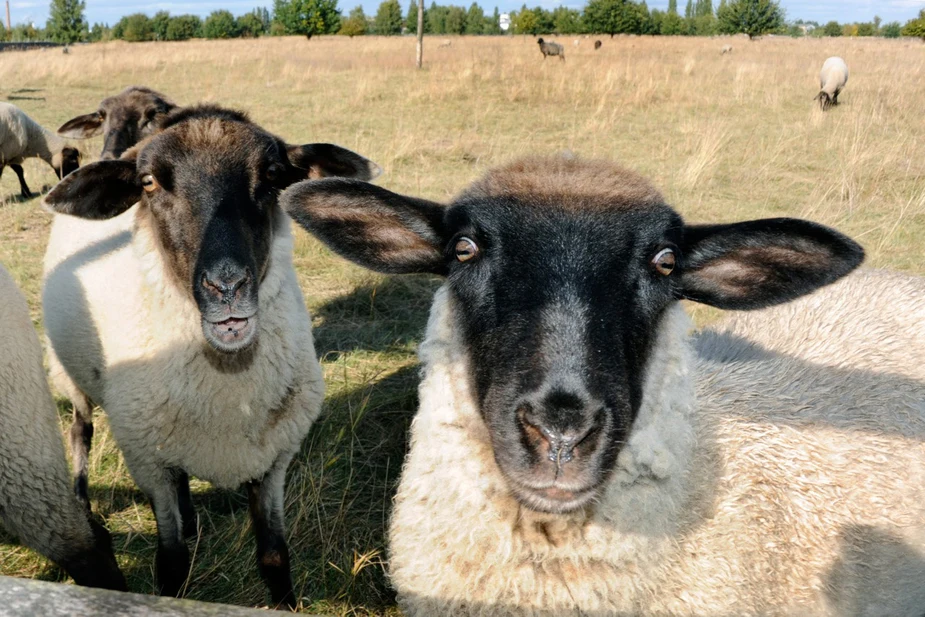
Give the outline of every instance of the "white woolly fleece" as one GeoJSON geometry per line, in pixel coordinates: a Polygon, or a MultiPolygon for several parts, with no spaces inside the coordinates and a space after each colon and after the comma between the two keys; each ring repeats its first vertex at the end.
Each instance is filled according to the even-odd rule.
{"type": "Polygon", "coordinates": [[[691,324],[679,305],[666,312],[647,371],[642,408],[611,481],[597,503],[578,513],[563,516],[537,513],[523,508],[510,494],[493,457],[487,430],[472,397],[465,348],[455,331],[453,300],[445,287],[437,292],[421,354],[424,369],[419,405],[390,528],[390,573],[404,611],[411,616],[603,616],[882,615],[921,615],[925,610],[925,425],[925,383],[899,376],[815,366],[718,335],[696,341],[701,356],[694,357],[687,333],[691,324]]]}
{"type": "Polygon", "coordinates": [[[848,66],[842,58],[838,57],[830,57],[824,63],[819,76],[821,90],[831,96],[845,87],[849,75],[848,66]]]}
{"type": "Polygon", "coordinates": [[[42,127],[14,105],[0,102],[0,167],[12,164],[21,164],[25,158],[38,157],[54,167],[53,157],[60,154],[66,143],[63,139],[42,127]]]}
{"type": "Polygon", "coordinates": [[[135,220],[137,206],[108,221],[90,221],[56,214],[46,254],[43,299],[46,329],[54,352],[53,379],[67,393],[70,380],[108,413],[112,430],[136,482],[147,492],[147,478],[173,465],[224,488],[263,476],[282,453],[295,453],[319,413],[324,390],[320,366],[314,351],[310,321],[292,264],[291,222],[284,214],[277,226],[267,273],[259,291],[259,340],[248,362],[224,360],[206,344],[202,332],[200,315],[190,293],[180,290],[165,265],[149,229],[135,220]]]}
{"type": "Polygon", "coordinates": [[[84,512],[73,494],[55,405],[50,393],[42,361],[42,349],[32,323],[26,301],[7,271],[0,265],[0,312],[4,320],[3,334],[0,338],[0,517],[7,530],[18,536],[23,543],[53,560],[59,562],[94,546],[94,537],[84,512]]]}

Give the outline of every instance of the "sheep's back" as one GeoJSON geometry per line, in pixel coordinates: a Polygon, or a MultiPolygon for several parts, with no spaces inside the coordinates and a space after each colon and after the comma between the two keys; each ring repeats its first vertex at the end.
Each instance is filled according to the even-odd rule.
{"type": "Polygon", "coordinates": [[[15,106],[5,103],[0,103],[0,166],[6,162],[16,160],[21,154],[27,150],[29,139],[29,118],[15,106]]]}

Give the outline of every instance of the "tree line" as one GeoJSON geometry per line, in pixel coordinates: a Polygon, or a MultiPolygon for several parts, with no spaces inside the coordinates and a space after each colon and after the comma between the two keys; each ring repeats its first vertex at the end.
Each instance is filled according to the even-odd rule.
{"type": "MultiPolygon", "coordinates": [[[[258,8],[237,17],[227,10],[216,10],[203,19],[195,15],[173,15],[161,10],[151,17],[143,13],[127,15],[111,26],[97,23],[89,28],[84,18],[85,0],[52,0],[49,19],[44,30],[21,25],[6,33],[6,41],[52,40],[64,43],[118,39],[128,41],[176,41],[197,38],[215,39],[262,36],[340,34],[352,37],[369,34],[394,35],[416,31],[418,9],[416,0],[411,0],[405,11],[398,0],[382,0],[375,15],[366,15],[360,5],[343,17],[336,0],[274,0],[273,9],[258,8]]],[[[667,10],[649,9],[645,0],[589,0],[582,11],[561,6],[551,10],[523,5],[521,9],[511,12],[511,33],[535,35],[546,34],[625,34],[701,36],[744,33],[751,37],[769,33],[797,36],[908,36],[925,38],[925,9],[903,26],[898,22],[884,23],[878,16],[869,22],[844,24],[834,21],[823,24],[798,20],[787,24],[783,11],[776,0],[720,0],[715,8],[712,0],[688,0],[682,14],[676,0],[670,0],[667,10]]],[[[496,6],[490,15],[475,1],[469,6],[439,5],[433,0],[424,11],[424,31],[431,34],[501,35],[500,14],[496,6]]]]}

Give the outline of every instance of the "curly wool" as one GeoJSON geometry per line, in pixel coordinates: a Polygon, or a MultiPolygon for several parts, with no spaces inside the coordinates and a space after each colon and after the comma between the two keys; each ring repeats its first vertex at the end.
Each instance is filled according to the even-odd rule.
{"type": "Polygon", "coordinates": [[[72,492],[56,407],[50,393],[42,361],[42,349],[32,323],[26,301],[8,272],[0,265],[0,312],[4,317],[4,331],[0,341],[0,465],[0,517],[6,529],[17,536],[26,545],[59,563],[94,547],[94,536],[85,513],[72,492]]]}
{"type": "Polygon", "coordinates": [[[21,110],[12,104],[0,102],[0,169],[5,165],[22,163],[24,159],[37,156],[53,167],[60,167],[61,150],[67,145],[65,141],[51,132],[45,129],[29,117],[21,110]]]}
{"type": "Polygon", "coordinates": [[[711,617],[741,615],[921,615],[925,608],[925,466],[925,384],[897,375],[817,366],[763,349],[729,333],[713,332],[688,341],[689,320],[679,306],[666,312],[649,366],[641,411],[609,484],[595,505],[568,516],[529,512],[512,498],[494,461],[487,430],[472,397],[466,351],[455,331],[452,299],[445,288],[437,293],[421,354],[424,370],[418,413],[390,527],[390,576],[407,615],[531,616],[678,615],[711,617]]]}

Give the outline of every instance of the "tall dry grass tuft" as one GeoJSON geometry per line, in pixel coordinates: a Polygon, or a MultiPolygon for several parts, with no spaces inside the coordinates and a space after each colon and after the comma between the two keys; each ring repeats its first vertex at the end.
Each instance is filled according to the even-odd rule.
{"type": "MultiPolygon", "coordinates": [[[[54,50],[0,54],[0,94],[52,130],[74,115],[91,111],[101,98],[134,83],[164,91],[179,102],[215,101],[249,111],[254,120],[292,142],[328,141],[359,151],[386,168],[380,185],[444,201],[491,166],[520,155],[568,150],[582,156],[616,159],[652,178],[669,201],[693,221],[728,221],[765,216],[804,216],[840,227],[866,244],[871,265],[925,273],[922,244],[925,225],[925,55],[917,42],[857,39],[736,41],[734,55],[720,55],[721,41],[681,37],[616,37],[595,52],[591,45],[568,46],[568,62],[543,61],[532,37],[456,37],[447,49],[426,37],[424,71],[414,70],[414,38],[319,37],[142,44],[108,43],[72,47],[69,56],[54,50]],[[814,102],[820,65],[831,54],[845,57],[852,74],[839,106],[823,114],[814,102]]],[[[314,322],[328,388],[325,412],[290,469],[287,508],[296,587],[305,610],[334,615],[397,615],[385,574],[385,527],[404,452],[407,428],[416,405],[416,348],[436,281],[428,278],[387,278],[368,274],[342,261],[304,233],[296,233],[295,264],[314,322]]],[[[193,487],[200,525],[189,597],[260,606],[267,598],[255,571],[245,497],[195,482],[193,487]]],[[[101,414],[91,458],[91,496],[113,532],[119,558],[134,591],[153,591],[154,520],[144,498],[133,485],[101,414]]],[[[8,171],[0,180],[0,261],[10,268],[27,294],[38,327],[41,261],[50,219],[35,200],[20,203],[15,175],[8,171]]],[[[0,572],[60,581],[62,574],[0,532],[0,572]]],[[[55,182],[45,163],[29,161],[25,173],[34,189],[55,182]]],[[[100,150],[100,139],[80,143],[87,162],[100,150]]],[[[716,311],[697,309],[694,317],[701,323],[716,317],[716,311]]]]}

